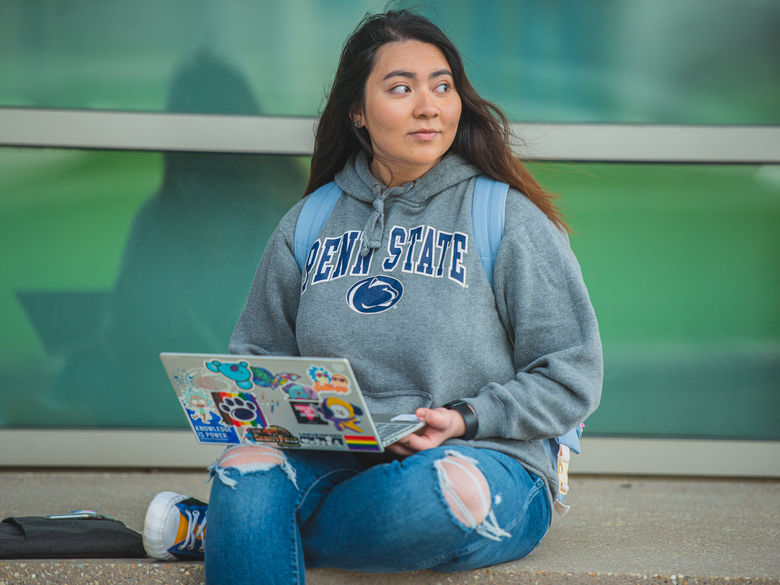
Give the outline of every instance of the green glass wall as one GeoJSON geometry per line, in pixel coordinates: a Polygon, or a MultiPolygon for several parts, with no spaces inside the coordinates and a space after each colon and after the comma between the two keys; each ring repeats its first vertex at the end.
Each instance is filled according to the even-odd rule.
{"type": "Polygon", "coordinates": [[[605,354],[605,379],[602,405],[587,423],[589,432],[619,435],[780,438],[780,208],[780,166],[609,164],[546,164],[533,165],[540,180],[560,195],[573,227],[572,246],[579,257],[600,324],[605,354]]]}
{"type": "MultiPolygon", "coordinates": [[[[0,428],[75,427],[186,428],[157,357],[159,350],[223,352],[265,243],[281,214],[299,198],[307,177],[307,159],[278,156],[8,148],[0,152],[0,428]]],[[[575,233],[572,238],[601,323],[607,365],[603,403],[586,425],[593,435],[663,436],[780,439],[780,168],[776,165],[694,165],[537,163],[531,166],[544,185],[559,195],[575,233]]],[[[432,1],[392,3],[417,8],[441,24],[462,51],[473,84],[518,122],[780,125],[780,77],[776,66],[780,47],[780,4],[774,0],[556,0],[432,1]]],[[[365,12],[382,10],[385,0],[238,0],[227,3],[199,0],[117,2],[4,0],[0,5],[0,107],[315,116],[322,105],[343,40],[365,12]]]]}
{"type": "Polygon", "coordinates": [[[299,197],[305,187],[306,169],[302,161],[291,157],[250,155],[114,152],[0,148],[0,274],[0,310],[5,324],[0,331],[0,426],[94,426],[179,427],[181,414],[167,387],[158,356],[160,350],[225,352],[232,328],[243,304],[266,240],[282,215],[299,197]]]}
{"type": "MultiPolygon", "coordinates": [[[[0,271],[0,310],[5,324],[0,333],[0,427],[185,427],[157,356],[161,350],[223,352],[266,241],[281,214],[297,200],[305,184],[306,159],[278,156],[111,152],[0,148],[0,271]]],[[[647,435],[778,439],[780,345],[780,166],[537,163],[531,166],[543,184],[558,194],[574,231],[572,238],[600,321],[605,349],[606,375],[602,406],[586,425],[593,435],[647,435]]]]}
{"type": "MultiPolygon", "coordinates": [[[[780,4],[775,0],[490,0],[395,1],[392,6],[411,6],[433,17],[460,47],[475,86],[487,97],[496,101],[517,122],[601,122],[681,124],[780,124],[780,77],[776,66],[780,47],[780,4]]],[[[226,63],[245,79],[257,97],[260,111],[270,115],[315,116],[320,109],[344,38],[366,12],[382,10],[385,0],[235,0],[227,3],[210,0],[139,0],[132,2],[80,0],[3,0],[0,11],[0,105],[47,108],[246,113],[242,100],[221,100],[233,90],[222,85],[220,76],[209,77],[213,63],[226,63]],[[195,67],[208,85],[197,101],[171,100],[170,87],[181,70],[195,67]]]]}

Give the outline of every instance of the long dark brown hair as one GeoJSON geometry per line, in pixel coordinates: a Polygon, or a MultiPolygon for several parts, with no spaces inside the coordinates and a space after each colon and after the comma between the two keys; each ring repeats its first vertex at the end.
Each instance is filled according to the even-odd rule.
{"type": "Polygon", "coordinates": [[[467,78],[461,56],[449,38],[435,25],[426,18],[406,10],[399,10],[366,16],[347,40],[343,48],[333,84],[317,127],[306,195],[333,179],[351,156],[364,149],[372,157],[373,151],[367,129],[355,127],[352,122],[352,114],[363,106],[366,80],[372,71],[377,50],[387,43],[411,40],[432,44],[442,51],[451,69],[454,85],[461,99],[462,111],[456,136],[450,151],[458,153],[484,173],[521,191],[562,230],[569,230],[551,195],[542,188],[512,151],[511,144],[512,137],[507,118],[497,106],[479,96],[467,78]]]}

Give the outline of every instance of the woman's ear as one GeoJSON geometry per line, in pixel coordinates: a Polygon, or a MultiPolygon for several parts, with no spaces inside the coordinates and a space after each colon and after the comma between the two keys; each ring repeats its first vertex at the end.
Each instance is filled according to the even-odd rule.
{"type": "Polygon", "coordinates": [[[351,116],[352,123],[355,128],[363,128],[365,124],[364,119],[363,113],[361,108],[356,108],[352,111],[351,116]]]}

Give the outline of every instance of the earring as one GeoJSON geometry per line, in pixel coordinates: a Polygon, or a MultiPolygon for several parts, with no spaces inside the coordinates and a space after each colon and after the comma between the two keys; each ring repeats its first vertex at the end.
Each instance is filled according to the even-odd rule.
{"type": "Polygon", "coordinates": [[[363,127],[363,123],[359,120],[357,120],[357,119],[353,121],[353,124],[355,128],[361,128],[363,127]]]}

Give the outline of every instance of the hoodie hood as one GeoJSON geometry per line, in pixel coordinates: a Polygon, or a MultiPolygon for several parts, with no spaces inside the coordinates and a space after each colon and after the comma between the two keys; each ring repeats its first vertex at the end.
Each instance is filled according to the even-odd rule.
{"type": "Polygon", "coordinates": [[[445,155],[441,161],[418,179],[399,186],[389,188],[383,184],[371,173],[367,154],[362,151],[350,159],[345,166],[335,177],[335,181],[345,194],[365,203],[372,205],[373,209],[363,230],[364,236],[360,252],[364,257],[370,250],[380,248],[385,227],[385,210],[388,201],[395,198],[401,198],[417,203],[422,204],[443,191],[474,176],[479,175],[480,171],[458,154],[452,153],[445,155]]]}

